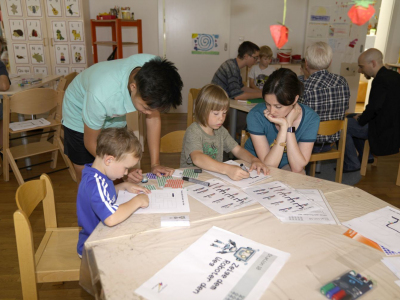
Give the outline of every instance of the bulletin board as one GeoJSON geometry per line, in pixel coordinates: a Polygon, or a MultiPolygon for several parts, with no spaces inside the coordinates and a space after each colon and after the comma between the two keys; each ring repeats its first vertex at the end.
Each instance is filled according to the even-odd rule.
{"type": "Polygon", "coordinates": [[[343,63],[348,64],[356,64],[359,56],[364,49],[365,42],[368,24],[360,26],[353,24],[347,14],[352,5],[347,1],[319,0],[309,0],[308,5],[308,13],[307,18],[304,54],[307,47],[314,42],[321,41],[328,43],[332,47],[333,53],[333,57],[331,67],[329,68],[330,72],[347,76],[343,72],[343,63]]]}

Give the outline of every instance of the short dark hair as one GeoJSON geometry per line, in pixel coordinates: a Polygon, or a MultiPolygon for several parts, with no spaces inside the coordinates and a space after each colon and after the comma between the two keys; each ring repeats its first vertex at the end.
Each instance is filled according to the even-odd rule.
{"type": "Polygon", "coordinates": [[[130,154],[134,157],[140,159],[142,155],[142,148],[140,142],[132,131],[125,128],[108,128],[102,130],[99,135],[97,139],[96,156],[102,157],[105,155],[109,155],[114,156],[117,161],[130,154]]]}
{"type": "Polygon", "coordinates": [[[182,104],[182,97],[181,92],[183,85],[181,78],[176,68],[173,63],[165,59],[155,58],[144,64],[134,77],[135,82],[137,87],[137,91],[140,96],[151,109],[156,109],[164,112],[168,111],[171,107],[175,108],[182,104]]]}
{"type": "Polygon", "coordinates": [[[238,57],[241,59],[243,59],[244,55],[246,54],[250,56],[254,54],[256,51],[260,51],[260,48],[255,44],[249,41],[245,41],[239,46],[238,51],[238,57]]]}
{"type": "Polygon", "coordinates": [[[263,88],[262,92],[262,96],[265,100],[265,95],[272,94],[276,96],[278,102],[282,105],[287,106],[292,105],[295,100],[296,96],[302,96],[304,88],[303,84],[298,78],[295,72],[289,69],[285,68],[280,68],[272,73],[268,78],[263,88]]]}

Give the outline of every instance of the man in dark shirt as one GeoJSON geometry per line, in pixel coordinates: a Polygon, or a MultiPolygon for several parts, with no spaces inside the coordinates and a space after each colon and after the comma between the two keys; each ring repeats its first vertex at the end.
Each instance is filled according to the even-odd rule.
{"type": "Polygon", "coordinates": [[[400,142],[400,120],[399,116],[400,112],[400,74],[396,72],[389,70],[383,65],[383,55],[378,49],[370,48],[359,56],[358,63],[359,68],[358,72],[363,74],[368,79],[374,78],[371,88],[368,104],[362,114],[357,114],[348,120],[345,156],[344,163],[344,172],[358,171],[361,165],[364,143],[367,138],[369,140],[371,152],[376,155],[391,155],[399,152],[400,142]]]}

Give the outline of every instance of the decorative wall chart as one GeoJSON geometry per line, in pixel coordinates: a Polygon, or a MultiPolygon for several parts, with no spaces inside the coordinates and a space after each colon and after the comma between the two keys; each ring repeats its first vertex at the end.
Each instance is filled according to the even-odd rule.
{"type": "Polygon", "coordinates": [[[219,55],[219,35],[217,34],[211,34],[193,33],[192,36],[192,54],[200,54],[219,55]]]}

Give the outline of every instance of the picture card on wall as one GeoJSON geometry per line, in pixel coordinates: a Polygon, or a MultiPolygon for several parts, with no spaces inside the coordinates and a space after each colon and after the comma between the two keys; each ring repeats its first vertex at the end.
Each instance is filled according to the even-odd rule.
{"type": "Polygon", "coordinates": [[[49,74],[48,73],[47,67],[33,67],[34,71],[34,74],[37,75],[43,75],[41,76],[45,77],[49,74]]]}
{"type": "Polygon", "coordinates": [[[73,44],[71,45],[71,49],[72,63],[75,64],[86,64],[86,58],[85,45],[77,45],[73,44]]]}
{"type": "Polygon", "coordinates": [[[13,46],[14,50],[14,55],[15,63],[18,64],[29,64],[27,45],[28,44],[15,44],[14,42],[13,46]]]}
{"type": "Polygon", "coordinates": [[[36,19],[32,19],[30,20],[26,20],[28,41],[29,40],[33,40],[37,41],[38,40],[42,40],[42,33],[41,24],[40,20],[36,19]]]}
{"type": "Polygon", "coordinates": [[[26,7],[27,15],[31,17],[41,17],[42,15],[42,8],[41,1],[39,0],[26,0],[26,7]]]}
{"type": "Polygon", "coordinates": [[[11,19],[9,20],[10,24],[11,38],[13,40],[25,40],[26,38],[26,34],[24,26],[24,23],[22,19],[11,19]]]}
{"type": "Polygon", "coordinates": [[[53,47],[55,48],[56,64],[61,65],[68,65],[70,62],[70,60],[68,48],[69,48],[67,44],[57,44],[53,47]]]}
{"type": "Polygon", "coordinates": [[[46,0],[47,12],[47,16],[52,17],[62,17],[61,1],[59,0],[46,0]]]}
{"type": "Polygon", "coordinates": [[[44,48],[43,44],[30,44],[29,47],[31,56],[32,64],[38,65],[39,64],[45,64],[45,59],[44,48]]]}
{"type": "Polygon", "coordinates": [[[23,16],[22,11],[21,0],[7,0],[7,9],[8,15],[13,17],[16,16],[23,16]]]}
{"type": "Polygon", "coordinates": [[[29,66],[17,66],[16,69],[17,74],[20,75],[24,75],[29,74],[31,73],[30,68],[29,66]]]}
{"type": "Polygon", "coordinates": [[[56,75],[64,75],[64,76],[69,74],[69,68],[67,67],[56,67],[55,70],[56,75]]]}
{"type": "Polygon", "coordinates": [[[80,73],[86,69],[83,67],[71,67],[71,72],[75,72],[80,73]]]}
{"type": "Polygon", "coordinates": [[[65,6],[66,16],[69,17],[79,17],[80,15],[80,5],[79,0],[65,0],[65,6]]]}
{"type": "Polygon", "coordinates": [[[69,27],[69,33],[70,41],[73,42],[80,42],[84,41],[84,37],[83,22],[79,21],[71,21],[68,23],[69,27]]]}
{"type": "Polygon", "coordinates": [[[66,22],[64,21],[53,21],[52,23],[52,27],[53,37],[55,42],[64,41],[68,41],[66,26],[66,22]]]}

